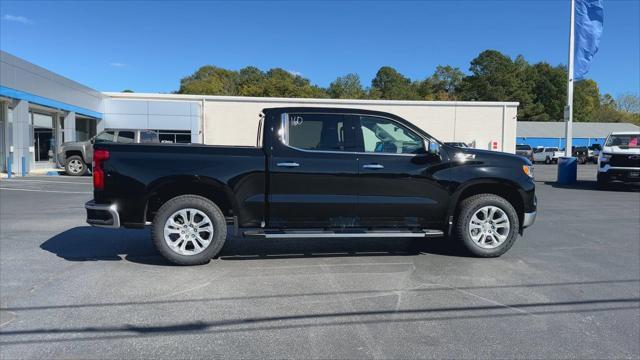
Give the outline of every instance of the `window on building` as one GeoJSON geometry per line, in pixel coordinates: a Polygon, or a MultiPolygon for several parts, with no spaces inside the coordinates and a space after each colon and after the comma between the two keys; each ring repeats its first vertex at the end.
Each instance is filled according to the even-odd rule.
{"type": "Polygon", "coordinates": [[[191,143],[191,132],[187,130],[186,131],[182,130],[155,130],[158,135],[160,143],[191,143]]]}

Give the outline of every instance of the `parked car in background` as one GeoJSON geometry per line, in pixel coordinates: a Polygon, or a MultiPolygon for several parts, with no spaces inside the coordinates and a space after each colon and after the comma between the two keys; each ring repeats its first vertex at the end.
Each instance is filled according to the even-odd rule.
{"type": "Polygon", "coordinates": [[[599,186],[603,186],[612,181],[617,180],[627,182],[640,182],[640,132],[613,132],[607,138],[603,149],[598,159],[598,165],[597,182],[599,186]]]}
{"type": "Polygon", "coordinates": [[[602,149],[602,145],[595,143],[597,144],[592,144],[588,147],[589,155],[589,159],[595,164],[597,163],[599,155],[602,149]]]}
{"type": "Polygon", "coordinates": [[[69,142],[63,143],[60,147],[58,155],[58,161],[60,165],[64,167],[66,174],[73,176],[81,176],[85,174],[91,166],[93,158],[93,145],[97,143],[118,143],[122,144],[137,143],[155,143],[159,142],[157,133],[149,130],[131,129],[109,129],[98,134],[87,141],[69,142]]]}
{"type": "Polygon", "coordinates": [[[534,150],[533,155],[533,162],[544,162],[548,164],[553,163],[557,163],[560,157],[564,156],[564,152],[559,150],[557,147],[542,147],[534,150]]]}
{"type": "Polygon", "coordinates": [[[258,144],[254,147],[211,146],[196,144],[137,144],[95,143],[94,199],[85,205],[88,224],[113,228],[151,225],[153,242],[160,253],[171,262],[184,265],[205,264],[223,248],[229,223],[236,235],[241,227],[244,235],[268,238],[427,238],[448,235],[475,256],[494,257],[502,255],[535,219],[537,206],[533,168],[529,160],[513,154],[455,147],[441,143],[419,128],[394,114],[358,109],[314,108],[265,108],[258,129],[258,144]]]}
{"type": "Polygon", "coordinates": [[[516,154],[524,157],[530,160],[531,161],[533,161],[533,149],[530,145],[524,144],[517,144],[516,147],[516,154]]]}
{"type": "Polygon", "coordinates": [[[573,147],[572,150],[572,156],[576,158],[577,158],[578,165],[579,164],[585,164],[590,160],[588,147],[584,146],[581,146],[577,147],[573,147]]]}
{"type": "Polygon", "coordinates": [[[445,142],[445,144],[451,146],[461,148],[470,148],[466,143],[462,142],[445,142]]]}

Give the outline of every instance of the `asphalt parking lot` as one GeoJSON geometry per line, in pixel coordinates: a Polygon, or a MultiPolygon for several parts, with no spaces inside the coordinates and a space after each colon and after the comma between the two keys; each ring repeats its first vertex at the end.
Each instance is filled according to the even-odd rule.
{"type": "Polygon", "coordinates": [[[229,239],[221,257],[201,267],[178,267],[167,264],[154,250],[147,230],[117,230],[90,228],[84,222],[83,203],[91,198],[91,178],[35,177],[0,181],[0,358],[368,358],[640,358],[640,189],[617,185],[607,190],[595,190],[595,166],[579,166],[579,183],[568,188],[555,185],[555,165],[536,165],[539,208],[537,221],[506,255],[495,259],[478,259],[459,255],[444,239],[296,240],[229,239]]]}

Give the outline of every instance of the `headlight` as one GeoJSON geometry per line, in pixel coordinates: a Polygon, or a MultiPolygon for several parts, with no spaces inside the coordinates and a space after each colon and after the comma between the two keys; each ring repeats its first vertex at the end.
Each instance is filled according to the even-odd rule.
{"type": "Polygon", "coordinates": [[[523,165],[522,168],[523,172],[528,176],[531,178],[534,178],[534,167],[530,165],[523,165]]]}
{"type": "Polygon", "coordinates": [[[608,162],[610,159],[612,155],[610,154],[606,154],[602,153],[604,154],[600,154],[600,161],[603,162],[608,162]]]}

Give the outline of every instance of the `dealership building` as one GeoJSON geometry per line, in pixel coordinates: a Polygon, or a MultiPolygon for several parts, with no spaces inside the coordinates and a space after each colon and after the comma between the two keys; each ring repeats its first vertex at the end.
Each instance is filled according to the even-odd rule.
{"type": "MultiPolygon", "coordinates": [[[[530,145],[534,148],[539,147],[557,147],[561,149],[565,147],[565,122],[545,122],[519,121],[517,125],[517,136],[516,140],[517,144],[526,144],[530,145]]],[[[573,122],[573,146],[589,146],[595,144],[603,145],[609,133],[616,131],[633,131],[640,132],[640,127],[629,123],[582,122],[573,122]]]]}
{"type": "Polygon", "coordinates": [[[59,147],[63,142],[88,140],[104,129],[149,129],[157,132],[162,142],[200,143],[218,145],[255,145],[260,111],[265,108],[295,106],[369,109],[393,113],[413,123],[440,140],[465,142],[477,148],[499,151],[515,152],[516,142],[529,137],[517,135],[517,102],[407,101],[280,98],[270,98],[100,92],[5,52],[0,52],[0,167],[5,173],[10,161],[13,173],[20,174],[55,166],[59,147]]]}

